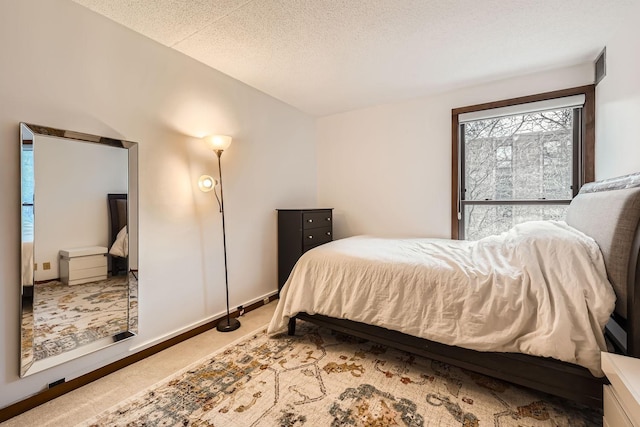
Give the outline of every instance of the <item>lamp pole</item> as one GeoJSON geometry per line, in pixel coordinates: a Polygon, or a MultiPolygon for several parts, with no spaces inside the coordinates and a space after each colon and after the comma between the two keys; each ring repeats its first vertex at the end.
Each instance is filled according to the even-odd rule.
{"type": "Polygon", "coordinates": [[[237,319],[230,317],[229,296],[228,273],[226,241],[225,214],[224,208],[223,185],[222,179],[221,158],[223,150],[214,150],[217,156],[218,160],[220,191],[220,207],[222,218],[223,242],[225,277],[226,301],[227,312],[226,321],[219,321],[217,325],[217,330],[221,332],[230,332],[238,329],[241,325],[237,319]]]}

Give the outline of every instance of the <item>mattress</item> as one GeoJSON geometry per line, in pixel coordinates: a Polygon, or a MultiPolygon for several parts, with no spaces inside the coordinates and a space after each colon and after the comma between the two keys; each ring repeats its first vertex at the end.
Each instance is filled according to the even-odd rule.
{"type": "Polygon", "coordinates": [[[518,225],[505,233],[476,241],[464,241],[437,239],[392,239],[361,236],[338,240],[318,247],[306,253],[298,260],[280,294],[280,300],[269,327],[270,334],[282,330],[290,318],[301,312],[351,320],[387,328],[434,341],[480,351],[514,352],[553,358],[587,367],[595,376],[602,376],[599,351],[606,350],[603,329],[614,308],[615,294],[608,280],[601,252],[594,240],[563,222],[555,221],[535,221],[518,225]]]}

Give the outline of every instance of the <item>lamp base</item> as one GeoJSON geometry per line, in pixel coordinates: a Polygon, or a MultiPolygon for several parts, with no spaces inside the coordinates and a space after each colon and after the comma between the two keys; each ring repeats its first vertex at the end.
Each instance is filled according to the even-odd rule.
{"type": "Polygon", "coordinates": [[[241,323],[235,318],[228,318],[230,319],[223,318],[218,322],[217,326],[217,330],[220,332],[229,332],[233,331],[237,329],[241,326],[241,323]]]}

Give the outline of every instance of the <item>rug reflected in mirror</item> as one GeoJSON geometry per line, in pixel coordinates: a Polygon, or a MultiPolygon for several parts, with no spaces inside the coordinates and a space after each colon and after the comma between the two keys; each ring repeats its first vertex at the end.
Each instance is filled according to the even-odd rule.
{"type": "Polygon", "coordinates": [[[86,426],[285,426],[489,426],[602,426],[602,415],[599,411],[384,346],[342,335],[299,321],[297,334],[294,338],[282,333],[271,338],[263,331],[246,336],[238,342],[194,364],[82,424],[86,426]]]}
{"type": "Polygon", "coordinates": [[[22,315],[22,365],[27,366],[37,361],[69,351],[107,337],[137,328],[137,316],[129,317],[129,313],[137,313],[136,279],[130,274],[128,279],[127,275],[111,277],[105,280],[77,285],[69,286],[55,280],[35,285],[33,306],[24,307],[22,315]]]}

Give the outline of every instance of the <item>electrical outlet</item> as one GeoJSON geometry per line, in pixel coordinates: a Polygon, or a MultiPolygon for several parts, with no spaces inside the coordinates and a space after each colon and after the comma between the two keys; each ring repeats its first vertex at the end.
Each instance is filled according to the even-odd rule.
{"type": "Polygon", "coordinates": [[[51,268],[51,263],[49,262],[44,262],[43,265],[43,270],[50,270],[51,268]]]}
{"type": "Polygon", "coordinates": [[[269,303],[270,301],[269,297],[265,297],[263,300],[263,302],[265,305],[269,303]]]}
{"type": "Polygon", "coordinates": [[[239,317],[244,315],[244,308],[241,304],[240,307],[239,305],[237,309],[238,311],[238,315],[239,317]]]}

